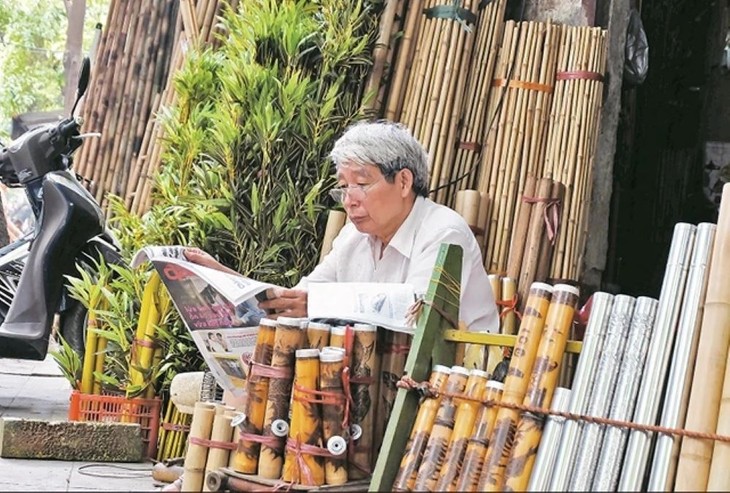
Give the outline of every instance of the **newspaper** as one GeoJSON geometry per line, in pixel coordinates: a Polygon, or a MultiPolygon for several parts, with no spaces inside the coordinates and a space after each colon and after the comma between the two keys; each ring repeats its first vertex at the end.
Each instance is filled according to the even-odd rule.
{"type": "Polygon", "coordinates": [[[350,282],[340,283],[310,282],[308,286],[308,314],[310,319],[337,319],[368,323],[399,332],[414,333],[414,318],[409,316],[416,300],[416,296],[412,285],[403,283],[366,283],[350,282]]]}
{"type": "MultiPolygon", "coordinates": [[[[208,366],[221,386],[238,396],[244,395],[247,365],[244,361],[254,352],[259,323],[268,314],[257,305],[260,301],[268,298],[267,291],[278,286],[202,266],[188,261],[184,255],[183,246],[149,246],[139,250],[132,260],[132,266],[137,267],[147,261],[152,262],[166,287],[174,304],[208,366]]],[[[332,323],[342,324],[356,322],[369,323],[400,332],[413,333],[414,329],[409,314],[416,300],[413,287],[408,284],[386,283],[312,283],[308,283],[308,317],[314,320],[323,319],[332,323]]]]}
{"type": "Polygon", "coordinates": [[[133,257],[132,266],[136,267],[149,260],[154,265],[167,289],[174,304],[205,361],[221,387],[238,396],[245,394],[245,376],[246,366],[242,361],[254,351],[260,318],[266,317],[266,312],[258,307],[259,300],[266,299],[266,291],[277,286],[209,268],[187,261],[183,254],[184,246],[150,246],[142,249],[133,257]]]}

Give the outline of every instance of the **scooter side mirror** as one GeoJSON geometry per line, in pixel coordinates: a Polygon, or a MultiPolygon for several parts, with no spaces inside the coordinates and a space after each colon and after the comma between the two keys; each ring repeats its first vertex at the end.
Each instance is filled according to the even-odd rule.
{"type": "Polygon", "coordinates": [[[78,104],[80,100],[87,90],[90,77],[90,60],[88,56],[85,56],[83,59],[77,86],[76,99],[73,106],[71,111],[71,115],[73,115],[78,104]]]}
{"type": "Polygon", "coordinates": [[[90,58],[87,56],[85,56],[82,62],[77,88],[77,99],[80,99],[87,90],[90,76],[90,58]]]}

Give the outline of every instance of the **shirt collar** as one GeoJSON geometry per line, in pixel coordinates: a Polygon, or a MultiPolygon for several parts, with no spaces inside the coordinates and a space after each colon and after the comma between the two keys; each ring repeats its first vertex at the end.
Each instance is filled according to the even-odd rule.
{"type": "MultiPolygon", "coordinates": [[[[410,258],[412,253],[415,235],[420,225],[422,215],[426,205],[426,199],[421,196],[417,196],[409,214],[396,232],[386,248],[393,248],[406,258],[410,258]]],[[[378,248],[381,244],[379,240],[371,237],[371,245],[378,248]]]]}

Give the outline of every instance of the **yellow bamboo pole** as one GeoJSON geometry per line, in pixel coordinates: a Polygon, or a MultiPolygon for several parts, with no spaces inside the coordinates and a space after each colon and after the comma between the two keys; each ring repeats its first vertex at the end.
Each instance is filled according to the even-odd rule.
{"type": "MultiPolygon", "coordinates": [[[[502,402],[513,404],[521,404],[529,384],[529,380],[549,306],[553,287],[540,283],[534,283],[531,288],[510,363],[503,390],[502,402]]],[[[513,433],[519,417],[519,412],[508,408],[499,408],[479,483],[479,489],[483,491],[500,491],[504,485],[504,470],[511,452],[514,437],[513,433]]]]}
{"type": "Polygon", "coordinates": [[[439,409],[442,398],[440,392],[445,389],[451,371],[447,366],[435,365],[429,379],[430,387],[436,390],[436,395],[424,398],[419,407],[401,463],[393,485],[393,491],[411,491],[415,485],[416,479],[423,455],[429,440],[430,434],[439,409]]]}
{"type": "MultiPolygon", "coordinates": [[[[560,283],[554,287],[553,295],[547,314],[543,332],[530,379],[530,385],[523,401],[523,405],[550,409],[553,394],[557,385],[560,372],[560,366],[572,324],[579,294],[578,288],[560,283]]],[[[524,413],[518,424],[510,457],[505,472],[505,491],[524,491],[527,487],[542,434],[543,420],[530,413],[524,413]]]]}
{"type": "Polygon", "coordinates": [[[471,370],[466,385],[465,394],[474,400],[463,399],[459,402],[454,419],[454,426],[445,455],[445,460],[441,468],[436,488],[437,491],[456,491],[458,478],[469,440],[473,430],[479,410],[482,405],[478,401],[482,399],[487,390],[486,385],[489,375],[483,370],[471,370]]]}
{"type": "MultiPolygon", "coordinates": [[[[418,491],[433,491],[439,478],[439,473],[444,460],[446,450],[453,430],[458,402],[447,394],[442,399],[435,419],[430,434],[416,478],[414,489],[418,491]]],[[[446,386],[445,393],[450,394],[461,394],[464,390],[468,379],[469,371],[462,367],[454,366],[451,370],[446,386]]]]}
{"type": "Polygon", "coordinates": [[[325,484],[325,475],[324,458],[319,455],[314,455],[306,450],[301,450],[300,446],[307,446],[322,447],[322,423],[321,412],[313,394],[317,389],[320,373],[319,349],[300,349],[296,351],[296,359],[294,385],[292,395],[289,437],[286,448],[282,477],[284,481],[310,486],[319,486],[325,484]]]}
{"type": "MultiPolygon", "coordinates": [[[[461,469],[456,485],[456,491],[476,491],[478,485],[489,443],[489,439],[491,435],[498,410],[496,405],[485,405],[480,407],[479,412],[476,418],[473,432],[467,444],[461,469]]],[[[486,402],[492,401],[500,402],[504,386],[501,382],[490,380],[486,385],[484,396],[486,402]]]]}
{"type": "MultiPolygon", "coordinates": [[[[244,433],[254,435],[261,435],[263,428],[269,389],[269,378],[259,374],[253,369],[271,364],[277,321],[265,318],[260,320],[256,343],[251,359],[252,364],[247,376],[246,387],[247,398],[244,407],[245,420],[240,427],[244,433]]],[[[238,441],[238,448],[230,456],[230,467],[236,472],[248,474],[253,474],[257,472],[260,449],[260,443],[241,437],[237,433],[238,441]]]]}

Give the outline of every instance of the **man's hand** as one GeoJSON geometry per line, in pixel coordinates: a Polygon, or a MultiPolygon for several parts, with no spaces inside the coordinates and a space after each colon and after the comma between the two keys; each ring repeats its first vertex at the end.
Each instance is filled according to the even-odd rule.
{"type": "Polygon", "coordinates": [[[294,289],[275,288],[267,292],[269,299],[260,302],[259,307],[267,311],[269,318],[275,319],[279,316],[283,316],[297,318],[307,318],[307,291],[294,289]]]}

